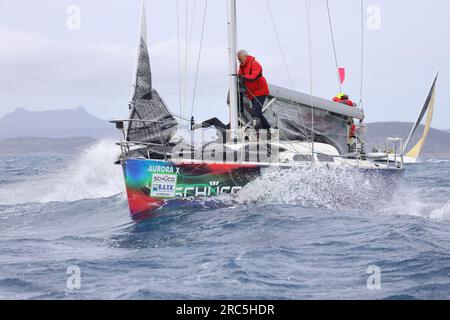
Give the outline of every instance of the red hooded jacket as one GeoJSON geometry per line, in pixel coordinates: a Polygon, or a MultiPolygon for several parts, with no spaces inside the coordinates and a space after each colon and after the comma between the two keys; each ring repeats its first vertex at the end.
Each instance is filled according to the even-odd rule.
{"type": "Polygon", "coordinates": [[[344,104],[349,106],[353,107],[356,105],[353,103],[354,102],[348,99],[346,100],[341,99],[337,96],[333,98],[334,103],[335,102],[344,104]]]}
{"type": "Polygon", "coordinates": [[[354,123],[350,125],[349,132],[349,138],[355,138],[356,136],[356,129],[357,131],[356,123],[355,125],[354,123]]]}
{"type": "MultiPolygon", "coordinates": [[[[340,98],[337,96],[335,96],[332,100],[335,102],[347,105],[351,107],[355,107],[356,105],[349,99],[343,100],[345,99],[340,98]]],[[[356,136],[356,130],[357,128],[355,124],[353,123],[351,123],[349,129],[349,138],[355,138],[356,136]]]]}
{"type": "Polygon", "coordinates": [[[252,100],[256,97],[269,95],[269,90],[267,82],[263,75],[263,70],[261,65],[256,61],[255,57],[248,56],[244,64],[240,64],[239,71],[239,75],[245,79],[245,85],[247,90],[246,94],[249,99],[252,100]]]}

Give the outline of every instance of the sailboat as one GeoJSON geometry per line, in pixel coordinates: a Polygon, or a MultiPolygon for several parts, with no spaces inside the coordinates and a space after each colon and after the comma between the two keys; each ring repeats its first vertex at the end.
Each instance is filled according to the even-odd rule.
{"type": "MultiPolygon", "coordinates": [[[[402,149],[403,164],[413,164],[417,163],[418,159],[427,139],[431,126],[434,112],[436,91],[436,85],[439,73],[434,79],[434,80],[425,102],[416,121],[413,125],[405,144],[402,149]],[[411,142],[425,116],[426,116],[423,133],[417,143],[412,148],[407,151],[411,142]]],[[[395,162],[396,160],[395,154],[383,152],[375,152],[368,155],[368,156],[376,161],[384,161],[395,162]]]]}
{"type": "Polygon", "coordinates": [[[118,143],[121,151],[116,163],[122,165],[131,216],[135,217],[150,214],[164,207],[189,205],[203,199],[212,199],[225,194],[235,195],[250,183],[270,170],[321,168],[328,170],[342,169],[355,173],[367,174],[368,179],[381,176],[387,188],[392,187],[404,172],[402,162],[390,163],[376,163],[366,159],[361,148],[356,148],[350,155],[348,148],[348,123],[350,119],[364,119],[364,111],[359,108],[353,108],[325,99],[270,84],[270,94],[263,108],[264,114],[275,131],[256,131],[252,126],[248,100],[243,93],[245,89],[238,79],[236,58],[237,48],[236,0],[228,0],[228,52],[230,127],[225,138],[199,143],[177,136],[181,121],[194,123],[194,119],[185,119],[170,112],[169,108],[153,86],[147,40],[145,6],[143,10],[137,58],[130,109],[129,119],[112,121],[123,134],[123,140],[118,143]]]}

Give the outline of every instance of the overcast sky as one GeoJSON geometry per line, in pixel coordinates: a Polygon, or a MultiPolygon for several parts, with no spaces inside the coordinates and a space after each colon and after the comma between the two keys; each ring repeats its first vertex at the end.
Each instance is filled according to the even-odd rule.
{"type": "MultiPolygon", "coordinates": [[[[0,117],[21,106],[31,110],[48,110],[84,106],[94,115],[107,119],[126,116],[135,57],[141,5],[143,1],[103,0],[0,0],[0,117]],[[80,9],[80,29],[77,29],[76,10],[67,10],[73,5],[80,9]]],[[[364,104],[368,122],[395,120],[400,121],[414,121],[425,99],[434,76],[440,66],[441,74],[437,90],[437,101],[434,127],[450,129],[450,20],[448,16],[450,4],[449,0],[365,0],[365,55],[364,104]],[[380,21],[374,8],[380,10],[380,21]]],[[[209,0],[203,50],[199,71],[197,97],[194,104],[194,112],[198,120],[216,116],[226,119],[227,63],[226,0],[209,0]]],[[[179,111],[179,74],[177,48],[177,0],[147,0],[148,32],[154,86],[175,112],[179,111]]],[[[288,76],[283,64],[265,0],[238,0],[239,47],[246,49],[262,63],[266,77],[270,83],[289,87],[288,76]]],[[[305,0],[269,0],[295,89],[305,92],[310,92],[305,0]]],[[[330,0],[339,65],[346,68],[348,76],[343,89],[357,102],[360,97],[360,39],[361,25],[359,0],[330,0]]],[[[338,92],[337,80],[325,0],[312,0],[313,93],[329,99],[338,92]]],[[[184,113],[190,116],[196,63],[205,0],[188,0],[189,24],[190,35],[187,71],[186,100],[183,104],[184,113]]],[[[179,0],[182,52],[185,48],[185,0],[179,0]]]]}

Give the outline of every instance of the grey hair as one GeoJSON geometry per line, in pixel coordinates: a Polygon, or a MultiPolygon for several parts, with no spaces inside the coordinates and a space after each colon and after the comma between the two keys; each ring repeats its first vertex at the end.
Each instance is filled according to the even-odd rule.
{"type": "Polygon", "coordinates": [[[244,56],[248,56],[249,55],[247,51],[245,50],[240,50],[237,54],[238,56],[242,56],[240,55],[244,56]]]}

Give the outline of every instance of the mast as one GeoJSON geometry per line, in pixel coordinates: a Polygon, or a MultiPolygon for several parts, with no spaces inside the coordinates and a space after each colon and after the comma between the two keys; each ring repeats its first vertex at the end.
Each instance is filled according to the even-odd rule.
{"type": "Polygon", "coordinates": [[[229,45],[228,49],[229,57],[229,69],[230,91],[230,128],[234,135],[237,129],[239,129],[238,116],[238,81],[236,57],[237,53],[237,25],[236,4],[236,0],[228,0],[228,39],[229,45]]]}

